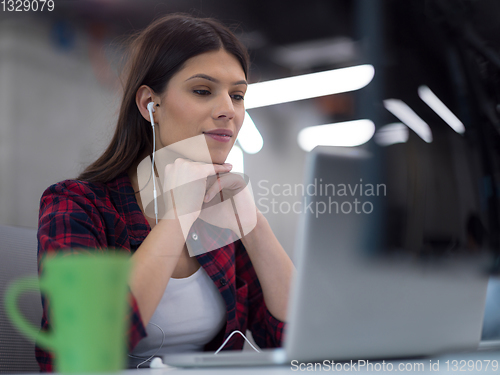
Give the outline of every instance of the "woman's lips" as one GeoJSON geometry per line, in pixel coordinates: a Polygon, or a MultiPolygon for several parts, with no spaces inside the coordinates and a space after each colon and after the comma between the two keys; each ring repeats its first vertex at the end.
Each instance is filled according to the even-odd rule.
{"type": "Polygon", "coordinates": [[[207,131],[209,132],[204,132],[205,135],[217,141],[222,142],[228,142],[231,140],[233,133],[231,130],[225,129],[215,129],[217,130],[207,131]]]}

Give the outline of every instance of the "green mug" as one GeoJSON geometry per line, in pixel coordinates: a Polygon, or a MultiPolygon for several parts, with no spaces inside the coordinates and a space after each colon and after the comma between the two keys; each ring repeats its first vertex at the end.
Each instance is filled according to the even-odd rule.
{"type": "Polygon", "coordinates": [[[125,254],[113,253],[94,254],[72,254],[49,256],[43,260],[43,271],[40,280],[36,277],[28,277],[17,280],[10,285],[5,297],[5,304],[8,315],[15,325],[28,337],[37,341],[39,345],[53,352],[55,370],[64,373],[107,372],[118,371],[126,367],[127,333],[127,325],[126,318],[128,307],[127,301],[130,266],[130,257],[125,254]],[[39,289],[49,303],[49,313],[51,325],[51,332],[41,332],[23,317],[17,306],[17,299],[25,291],[39,289]]]}

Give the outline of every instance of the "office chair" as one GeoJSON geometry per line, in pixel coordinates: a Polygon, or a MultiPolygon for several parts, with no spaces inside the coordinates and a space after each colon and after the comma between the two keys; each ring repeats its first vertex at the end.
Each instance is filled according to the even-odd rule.
{"type": "MultiPolygon", "coordinates": [[[[10,282],[18,278],[37,274],[37,246],[36,229],[13,227],[0,225],[0,373],[27,372],[39,372],[39,367],[35,358],[34,343],[21,334],[11,323],[7,317],[4,307],[4,297],[6,289],[10,282]]],[[[24,294],[19,300],[19,306],[25,317],[36,326],[40,325],[42,311],[40,293],[29,292],[24,294]]]]}

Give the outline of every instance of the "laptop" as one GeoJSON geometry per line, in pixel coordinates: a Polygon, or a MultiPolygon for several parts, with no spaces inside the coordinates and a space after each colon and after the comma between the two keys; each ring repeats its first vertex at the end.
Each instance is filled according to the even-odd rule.
{"type": "Polygon", "coordinates": [[[482,223],[481,215],[470,219],[480,201],[475,199],[479,193],[466,170],[451,177],[446,165],[427,165],[425,159],[414,159],[404,149],[392,148],[390,153],[356,148],[318,147],[308,155],[306,166],[304,209],[301,216],[295,253],[296,272],[290,297],[289,316],[283,348],[264,350],[260,352],[236,352],[172,354],[162,357],[165,364],[182,367],[286,364],[292,361],[307,362],[403,358],[433,355],[449,351],[476,350],[480,342],[489,273],[496,256],[485,245],[488,231],[473,231],[470,221],[482,223]],[[454,178],[453,191],[442,192],[435,187],[450,177],[454,178]]]}

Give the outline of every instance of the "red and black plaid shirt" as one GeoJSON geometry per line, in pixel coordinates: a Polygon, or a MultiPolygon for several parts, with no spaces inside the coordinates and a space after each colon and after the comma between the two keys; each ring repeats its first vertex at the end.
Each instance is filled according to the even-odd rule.
{"type": "MultiPolygon", "coordinates": [[[[111,182],[104,184],[95,184],[83,181],[67,180],[49,187],[42,195],[40,206],[38,237],[38,251],[39,273],[43,265],[41,260],[44,255],[64,251],[79,251],[69,249],[90,248],[105,251],[109,247],[132,254],[140,245],[149,233],[151,229],[138,205],[128,175],[124,173],[111,182]]],[[[223,247],[195,257],[216,285],[225,302],[227,311],[227,323],[221,331],[210,343],[205,346],[205,350],[216,350],[235,329],[244,333],[248,328],[251,332],[256,343],[262,348],[281,346],[285,324],[273,317],[267,309],[263,297],[261,287],[252,264],[240,240],[223,247]]],[[[190,230],[198,236],[188,236],[188,240],[198,239],[189,246],[210,246],[212,240],[220,244],[220,236],[234,237],[232,232],[212,226],[198,220],[190,230]]],[[[146,335],[135,298],[130,293],[129,334],[129,351],[146,335]]],[[[37,346],[36,357],[42,371],[52,371],[52,354],[37,346]]],[[[243,348],[244,340],[240,335],[234,335],[223,350],[234,350],[243,348]]],[[[42,300],[44,311],[41,324],[43,330],[50,329],[50,323],[47,317],[47,302],[42,300]]]]}

